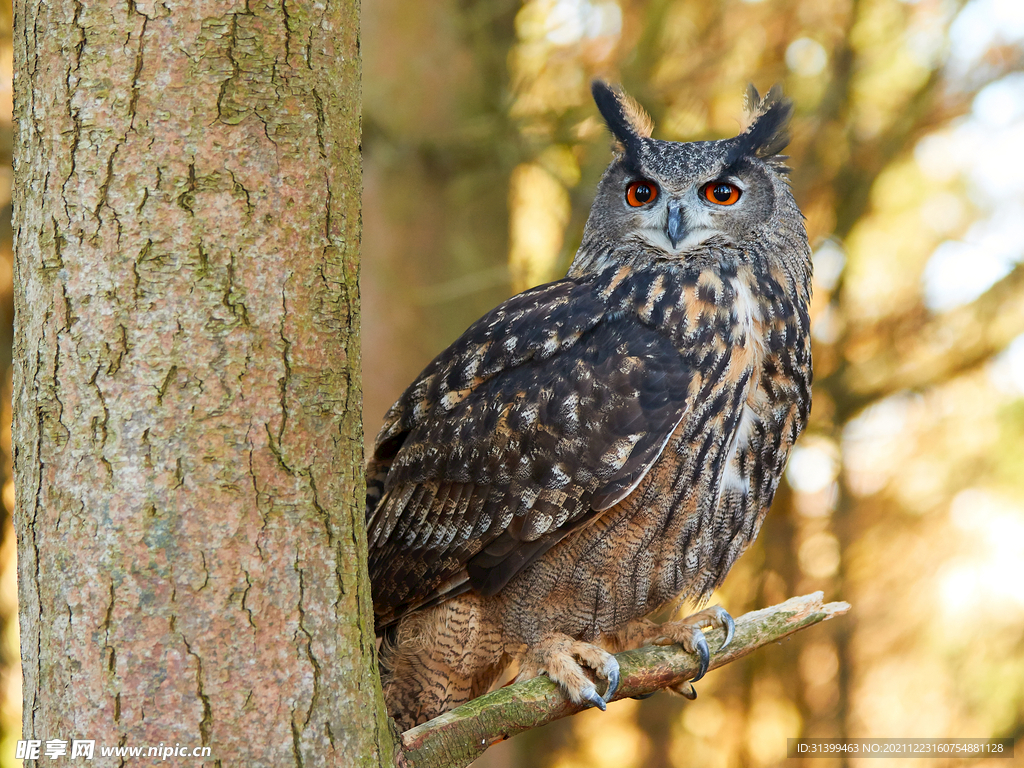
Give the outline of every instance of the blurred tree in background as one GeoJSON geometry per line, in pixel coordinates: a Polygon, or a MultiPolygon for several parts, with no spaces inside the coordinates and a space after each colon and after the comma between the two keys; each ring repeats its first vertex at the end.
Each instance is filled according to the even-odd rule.
{"type": "Polygon", "coordinates": [[[816,377],[812,418],[758,542],[738,563],[718,598],[735,614],[816,589],[853,604],[852,614],[710,675],[693,703],[663,695],[587,713],[494,747],[479,766],[770,766],[784,761],[787,737],[1020,737],[1024,728],[1024,271],[1024,72],[1024,3],[1014,0],[482,0],[478,2],[381,0],[364,5],[365,231],[363,252],[365,428],[373,436],[387,407],[427,362],[477,317],[515,291],[561,276],[574,253],[610,143],[588,95],[591,77],[620,82],[651,111],[659,139],[690,140],[734,135],[741,125],[743,88],[780,82],[797,104],[790,147],[793,183],[815,250],[814,340],[816,377]]]}

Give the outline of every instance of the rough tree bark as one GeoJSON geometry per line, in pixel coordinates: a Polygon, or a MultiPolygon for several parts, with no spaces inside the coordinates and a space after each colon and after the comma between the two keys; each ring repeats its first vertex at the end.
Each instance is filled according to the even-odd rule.
{"type": "Polygon", "coordinates": [[[16,230],[15,461],[26,739],[95,739],[98,765],[101,746],[210,746],[210,765],[390,765],[392,745],[373,661],[372,621],[365,574],[357,286],[360,193],[358,7],[356,0],[97,2],[16,0],[16,230]]]}

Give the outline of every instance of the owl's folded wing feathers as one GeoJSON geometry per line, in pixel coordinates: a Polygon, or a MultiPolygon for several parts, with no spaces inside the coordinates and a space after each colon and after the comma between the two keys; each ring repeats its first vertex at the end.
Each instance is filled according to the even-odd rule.
{"type": "Polygon", "coordinates": [[[691,370],[672,341],[612,300],[591,281],[562,280],[516,296],[480,320],[425,370],[388,414],[368,469],[369,561],[379,627],[388,625],[409,611],[474,588],[484,594],[495,594],[519,571],[567,535],[628,495],[655,462],[685,412],[691,370]]]}

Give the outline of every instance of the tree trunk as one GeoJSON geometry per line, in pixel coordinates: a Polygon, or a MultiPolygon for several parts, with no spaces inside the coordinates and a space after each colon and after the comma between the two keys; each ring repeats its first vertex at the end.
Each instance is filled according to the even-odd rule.
{"type": "Polygon", "coordinates": [[[93,740],[99,765],[102,747],[210,746],[206,765],[390,765],[393,748],[377,679],[365,555],[357,279],[360,201],[358,3],[192,1],[87,3],[15,1],[16,255],[15,429],[25,739],[93,740]]]}

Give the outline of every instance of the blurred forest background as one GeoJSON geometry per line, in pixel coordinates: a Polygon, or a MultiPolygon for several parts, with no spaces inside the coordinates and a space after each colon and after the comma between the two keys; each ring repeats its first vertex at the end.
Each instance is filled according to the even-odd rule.
{"type": "Polygon", "coordinates": [[[815,376],[812,418],[756,546],[740,559],[717,598],[735,615],[815,590],[853,605],[851,613],[707,676],[694,703],[665,694],[595,710],[497,745],[476,764],[490,768],[634,768],[772,766],[785,762],[786,737],[1016,737],[1024,734],[1024,267],[1024,3],[1019,0],[440,0],[365,0],[363,8],[365,182],[363,270],[365,430],[372,441],[385,410],[426,363],[480,315],[514,292],[562,276],[578,245],[596,182],[610,158],[610,142],[588,93],[595,75],[620,83],[652,112],[658,139],[687,140],[732,136],[742,127],[744,86],[750,81],[763,91],[778,81],[797,104],[790,147],[793,185],[816,254],[813,317],[815,376]]]}
{"type": "MultiPolygon", "coordinates": [[[[386,409],[425,364],[481,314],[514,292],[562,275],[579,241],[595,184],[609,159],[609,141],[588,96],[592,76],[620,82],[651,111],[659,139],[689,140],[734,135],[741,126],[743,88],[780,82],[797,104],[791,148],[792,182],[815,250],[814,345],[816,375],[812,418],[756,546],[739,560],[718,598],[734,615],[815,590],[854,604],[851,613],[707,676],[694,703],[664,694],[583,714],[497,745],[476,764],[482,768],[633,768],[773,766],[785,761],[786,737],[1015,737],[1024,734],[1024,265],[1024,2],[1003,0],[363,0],[365,170],[363,259],[365,428],[371,440],[386,409]]],[[[0,766],[10,765],[21,725],[10,447],[11,238],[11,12],[6,0],[0,6],[0,371],[5,371],[0,418],[0,766]]]]}

